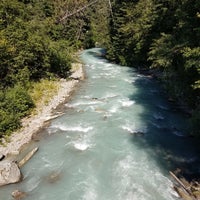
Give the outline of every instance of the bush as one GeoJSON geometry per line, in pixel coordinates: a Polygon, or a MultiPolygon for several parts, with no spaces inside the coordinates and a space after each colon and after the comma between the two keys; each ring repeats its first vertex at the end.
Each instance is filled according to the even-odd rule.
{"type": "Polygon", "coordinates": [[[9,110],[19,117],[23,117],[30,113],[30,109],[34,107],[34,104],[26,89],[21,86],[18,86],[18,85],[13,88],[8,90],[6,93],[5,97],[5,101],[7,109],[8,110],[9,110]]]}
{"type": "Polygon", "coordinates": [[[26,89],[19,85],[17,85],[13,88],[9,88],[8,90],[0,92],[0,138],[4,136],[2,135],[8,134],[13,131],[20,127],[20,119],[25,116],[29,114],[31,110],[34,106],[34,104],[26,89]]]}
{"type": "Polygon", "coordinates": [[[1,118],[0,125],[0,139],[5,135],[7,135],[13,131],[20,127],[20,122],[18,117],[13,113],[6,112],[5,110],[0,109],[0,120],[1,118]]]}
{"type": "Polygon", "coordinates": [[[59,77],[66,78],[69,74],[69,73],[71,66],[72,59],[71,56],[72,51],[70,47],[67,45],[69,45],[67,41],[63,40],[59,40],[61,41],[53,42],[51,43],[49,51],[50,51],[50,58],[51,72],[59,76],[59,77]]]}

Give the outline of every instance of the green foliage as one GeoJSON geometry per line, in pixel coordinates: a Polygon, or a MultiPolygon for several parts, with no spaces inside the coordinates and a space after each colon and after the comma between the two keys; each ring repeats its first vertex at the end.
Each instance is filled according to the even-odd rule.
{"type": "Polygon", "coordinates": [[[18,118],[12,113],[9,113],[4,110],[1,110],[0,108],[0,120],[1,118],[0,125],[0,141],[1,139],[4,135],[10,134],[13,131],[20,127],[20,123],[18,118]]]}
{"type": "Polygon", "coordinates": [[[193,73],[191,78],[193,79],[192,84],[194,85],[192,85],[194,89],[200,89],[200,78],[199,80],[200,74],[200,47],[192,48],[186,47],[182,50],[184,61],[185,59],[185,70],[191,72],[191,71],[195,72],[193,73]]]}
{"type": "Polygon", "coordinates": [[[108,47],[108,46],[110,42],[109,27],[111,19],[111,11],[108,5],[108,1],[99,1],[97,5],[96,3],[95,6],[91,7],[88,12],[89,16],[89,20],[90,24],[89,26],[89,30],[87,30],[86,35],[85,43],[89,44],[88,47],[98,46],[99,47],[104,47],[104,48],[108,47]]]}
{"type": "Polygon", "coordinates": [[[17,85],[13,88],[11,88],[6,91],[5,98],[5,103],[4,108],[11,113],[15,113],[17,117],[19,117],[20,118],[25,116],[30,113],[30,108],[33,108],[34,104],[31,98],[27,92],[26,89],[19,85],[17,85]]]}
{"type": "Polygon", "coordinates": [[[33,100],[36,106],[36,110],[32,111],[37,113],[38,109],[42,109],[43,106],[48,104],[48,103],[56,92],[58,91],[59,87],[59,81],[55,80],[54,80],[43,79],[38,82],[32,82],[28,91],[29,94],[33,100]]]}
{"type": "Polygon", "coordinates": [[[148,54],[148,60],[151,61],[152,64],[151,67],[157,67],[162,68],[160,67],[166,68],[172,66],[173,60],[173,52],[172,50],[174,46],[174,42],[172,40],[172,35],[163,33],[161,33],[161,37],[153,41],[148,54]]]}
{"type": "Polygon", "coordinates": [[[50,59],[50,63],[51,69],[50,67],[50,72],[52,72],[58,75],[59,77],[66,78],[69,74],[71,67],[71,63],[73,59],[72,58],[72,52],[73,52],[71,47],[69,47],[69,43],[68,42],[64,40],[60,40],[59,42],[51,42],[49,49],[50,50],[49,55],[50,59]]]}
{"type": "Polygon", "coordinates": [[[10,88],[5,91],[1,91],[0,94],[0,120],[1,118],[0,125],[0,137],[15,130],[15,129],[20,127],[20,119],[30,113],[30,109],[34,107],[34,104],[26,89],[20,85],[16,85],[14,88],[10,88]]]}
{"type": "Polygon", "coordinates": [[[112,33],[115,36],[112,36],[113,44],[115,49],[114,53],[117,59],[122,63],[130,64],[134,63],[143,64],[147,61],[147,52],[151,43],[153,38],[152,36],[155,35],[154,26],[158,17],[156,10],[156,6],[152,0],[142,0],[140,1],[130,1],[117,3],[114,15],[112,33]]]}
{"type": "MultiPolygon", "coordinates": [[[[80,47],[83,40],[82,32],[79,33],[80,22],[84,27],[84,19],[76,20],[77,18],[68,21],[64,24],[56,24],[56,18],[61,17],[62,12],[57,14],[60,5],[66,6],[65,2],[55,2],[52,0],[46,1],[48,0],[41,1],[37,0],[33,1],[24,1],[12,0],[6,1],[4,0],[0,2],[0,14],[1,18],[0,25],[0,66],[1,70],[0,75],[0,88],[13,87],[16,83],[26,84],[32,80],[37,81],[42,78],[46,78],[54,76],[65,77],[69,74],[70,67],[72,60],[71,56],[76,49],[76,47],[80,47]],[[77,35],[77,37],[73,36],[77,35]]],[[[72,6],[72,3],[68,4],[72,6]]]]}

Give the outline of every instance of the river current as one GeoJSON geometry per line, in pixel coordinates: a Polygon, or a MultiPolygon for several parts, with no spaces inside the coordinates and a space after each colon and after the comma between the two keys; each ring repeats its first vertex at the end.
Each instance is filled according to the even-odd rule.
{"type": "Polygon", "coordinates": [[[110,63],[97,55],[101,53],[101,49],[95,49],[85,50],[80,57],[85,65],[86,79],[70,101],[62,106],[63,115],[51,121],[50,125],[41,131],[42,139],[38,142],[30,144],[29,148],[35,146],[39,146],[39,150],[35,156],[21,169],[25,179],[20,183],[2,187],[0,190],[0,200],[12,200],[11,192],[16,189],[27,193],[25,200],[175,200],[179,199],[173,188],[172,180],[169,175],[169,170],[174,170],[178,167],[188,168],[195,166],[191,165],[198,160],[198,151],[195,147],[193,139],[184,137],[187,133],[187,128],[186,118],[180,113],[166,100],[164,93],[157,82],[150,77],[137,73],[133,68],[125,67],[110,63]]]}

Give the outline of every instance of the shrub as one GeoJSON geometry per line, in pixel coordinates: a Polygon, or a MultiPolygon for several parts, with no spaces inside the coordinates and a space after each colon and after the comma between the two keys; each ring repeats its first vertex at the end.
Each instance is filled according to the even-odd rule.
{"type": "Polygon", "coordinates": [[[20,85],[16,85],[14,88],[9,88],[8,90],[0,92],[0,139],[4,135],[8,134],[20,127],[20,119],[30,113],[30,111],[34,106],[34,104],[26,89],[20,85]]]}

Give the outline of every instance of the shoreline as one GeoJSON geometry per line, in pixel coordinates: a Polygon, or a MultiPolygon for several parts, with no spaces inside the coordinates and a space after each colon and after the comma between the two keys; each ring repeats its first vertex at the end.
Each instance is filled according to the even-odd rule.
{"type": "Polygon", "coordinates": [[[57,93],[52,98],[48,103],[49,104],[42,107],[36,107],[36,113],[38,114],[28,116],[23,119],[22,120],[22,128],[15,132],[9,136],[9,141],[4,141],[2,145],[0,145],[0,154],[4,155],[6,160],[6,158],[15,156],[19,155],[24,146],[29,143],[33,140],[33,136],[42,128],[43,128],[48,121],[59,116],[60,115],[55,115],[53,112],[58,106],[68,99],[76,88],[76,87],[80,81],[84,79],[84,74],[83,65],[80,63],[75,64],[77,65],[76,69],[72,74],[70,77],[70,80],[62,79],[59,82],[59,89],[57,93]]]}

